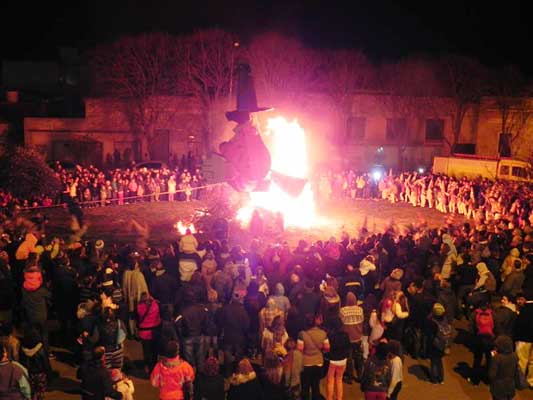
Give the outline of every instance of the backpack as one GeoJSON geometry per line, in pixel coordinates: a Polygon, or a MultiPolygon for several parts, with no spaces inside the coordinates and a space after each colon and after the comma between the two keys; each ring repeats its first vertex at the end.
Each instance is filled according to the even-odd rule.
{"type": "Polygon", "coordinates": [[[452,326],[448,322],[444,320],[440,321],[434,320],[437,325],[437,332],[434,338],[433,343],[434,347],[439,351],[444,352],[446,348],[450,347],[452,335],[452,326]]]}
{"type": "Polygon", "coordinates": [[[477,330],[477,334],[480,335],[490,336],[494,336],[494,321],[493,316],[491,308],[486,310],[477,309],[475,319],[477,330]]]}

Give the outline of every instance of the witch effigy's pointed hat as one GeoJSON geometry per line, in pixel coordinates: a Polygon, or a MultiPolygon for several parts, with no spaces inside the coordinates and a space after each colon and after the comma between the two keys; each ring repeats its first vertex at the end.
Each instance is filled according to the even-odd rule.
{"type": "Polygon", "coordinates": [[[239,64],[237,67],[237,110],[226,112],[226,119],[235,121],[237,116],[239,115],[270,110],[273,108],[271,107],[259,107],[257,104],[257,100],[253,78],[251,74],[251,67],[247,64],[239,64]]]}

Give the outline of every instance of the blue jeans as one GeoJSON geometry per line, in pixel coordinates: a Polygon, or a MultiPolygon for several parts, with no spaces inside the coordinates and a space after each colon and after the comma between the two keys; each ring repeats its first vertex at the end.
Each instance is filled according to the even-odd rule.
{"type": "Polygon", "coordinates": [[[444,381],[444,370],[443,366],[442,357],[430,357],[430,377],[431,381],[435,383],[439,383],[444,381]]]}
{"type": "Polygon", "coordinates": [[[187,362],[188,362],[199,371],[203,371],[204,364],[206,356],[205,358],[204,336],[192,336],[194,337],[183,338],[183,356],[187,362]]]}

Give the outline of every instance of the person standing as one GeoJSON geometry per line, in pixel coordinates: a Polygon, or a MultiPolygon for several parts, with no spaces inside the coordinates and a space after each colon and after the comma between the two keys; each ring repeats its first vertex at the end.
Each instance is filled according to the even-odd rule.
{"type": "Polygon", "coordinates": [[[533,359],[533,293],[525,293],[525,301],[521,301],[522,305],[517,316],[514,328],[514,338],[516,342],[516,351],[519,361],[520,368],[526,377],[529,386],[533,388],[533,362],[529,361],[533,359]]]}
{"type": "Polygon", "coordinates": [[[35,330],[30,330],[26,333],[22,343],[20,357],[21,364],[27,368],[30,380],[32,393],[32,400],[44,400],[46,390],[49,378],[51,376],[52,370],[42,342],[37,331],[35,330]]]}
{"type": "Polygon", "coordinates": [[[428,318],[426,323],[427,347],[427,354],[430,361],[430,381],[435,384],[442,384],[444,380],[444,369],[442,359],[444,357],[446,346],[446,338],[444,334],[446,324],[445,317],[445,308],[439,303],[435,303],[433,306],[432,313],[428,318]]]}
{"type": "Polygon", "coordinates": [[[188,393],[188,398],[193,399],[193,384],[195,376],[194,370],[190,364],[179,357],[179,344],[174,341],[170,341],[167,346],[166,352],[166,356],[156,364],[151,374],[150,379],[151,385],[159,389],[159,400],[183,400],[185,397],[185,393],[188,393]]]}
{"type": "Polygon", "coordinates": [[[223,343],[225,370],[225,376],[230,376],[232,371],[232,363],[244,355],[249,329],[249,318],[243,304],[244,298],[244,294],[239,292],[234,292],[232,301],[223,307],[217,315],[217,324],[221,329],[223,337],[223,343]]]}
{"type": "Polygon", "coordinates": [[[339,317],[338,317],[331,320],[331,330],[328,336],[330,344],[329,360],[330,359],[327,375],[327,400],[334,400],[334,389],[337,400],[343,400],[343,376],[346,369],[347,362],[351,346],[349,335],[343,330],[343,324],[339,317]]]}
{"type": "Polygon", "coordinates": [[[136,326],[134,317],[137,303],[140,301],[142,293],[149,293],[145,278],[140,268],[139,257],[141,256],[136,251],[129,255],[128,268],[123,275],[123,286],[124,296],[128,304],[129,320],[129,332],[132,337],[136,334],[136,326]]]}
{"type": "Polygon", "coordinates": [[[158,330],[161,324],[160,311],[158,302],[153,299],[148,293],[143,293],[141,296],[141,301],[137,306],[138,336],[141,339],[143,351],[144,367],[147,376],[154,366],[157,360],[157,356],[158,330]]]}
{"type": "Polygon", "coordinates": [[[388,348],[386,343],[380,342],[376,347],[376,353],[368,358],[364,368],[363,376],[361,382],[361,389],[364,394],[366,400],[386,400],[387,396],[387,392],[390,386],[392,377],[392,370],[390,362],[388,358],[388,348]]]}
{"type": "Polygon", "coordinates": [[[346,305],[340,309],[340,317],[343,324],[343,330],[348,334],[350,341],[350,348],[345,375],[345,382],[351,384],[354,377],[354,368],[357,373],[357,379],[360,381],[362,374],[364,361],[363,361],[362,338],[363,333],[364,313],[362,307],[357,305],[357,296],[352,292],[348,292],[346,296],[346,305]]]}
{"type": "Polygon", "coordinates": [[[510,337],[501,335],[497,337],[494,342],[496,350],[492,352],[492,359],[488,374],[490,382],[490,390],[493,400],[512,400],[515,395],[515,375],[517,371],[518,359],[516,355],[513,351],[513,343],[510,337]]]}
{"type": "Polygon", "coordinates": [[[24,281],[22,291],[22,300],[21,304],[24,315],[24,321],[28,327],[32,326],[37,328],[43,341],[45,351],[48,351],[48,330],[46,324],[48,317],[48,308],[51,298],[51,294],[43,285],[43,277],[41,269],[37,266],[32,266],[24,271],[24,281]]]}
{"type": "Polygon", "coordinates": [[[320,388],[319,388],[324,362],[323,353],[330,351],[330,344],[326,332],[319,327],[322,321],[320,315],[307,314],[305,317],[306,321],[306,329],[300,332],[298,336],[297,347],[303,354],[303,367],[301,382],[302,380],[302,396],[303,400],[307,400],[311,399],[315,400],[320,398],[320,388]]]}

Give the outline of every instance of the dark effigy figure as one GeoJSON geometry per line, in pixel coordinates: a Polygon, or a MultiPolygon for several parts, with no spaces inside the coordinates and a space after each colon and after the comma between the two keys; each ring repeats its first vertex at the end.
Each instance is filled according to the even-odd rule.
{"type": "Polygon", "coordinates": [[[228,141],[221,143],[219,147],[220,152],[227,162],[227,181],[238,191],[253,191],[260,190],[271,167],[271,159],[269,151],[263,142],[259,132],[252,122],[252,113],[271,110],[267,107],[258,107],[250,69],[249,65],[242,64],[237,67],[237,110],[226,112],[226,118],[230,121],[236,122],[238,126],[234,128],[235,135],[228,141]]]}

